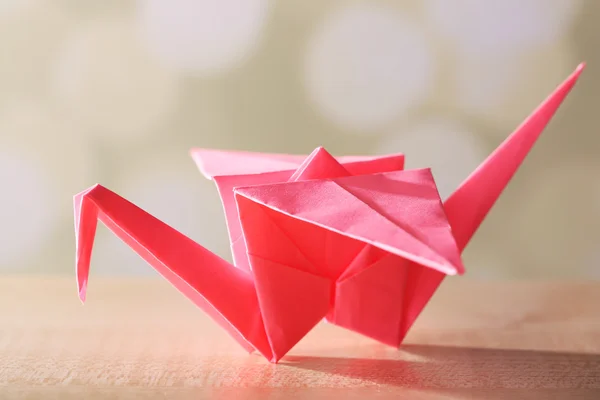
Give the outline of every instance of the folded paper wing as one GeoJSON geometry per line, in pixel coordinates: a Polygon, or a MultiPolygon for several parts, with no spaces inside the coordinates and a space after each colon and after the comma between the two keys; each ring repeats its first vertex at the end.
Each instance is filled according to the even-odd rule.
{"type": "MultiPolygon", "coordinates": [[[[212,179],[217,176],[260,174],[279,171],[285,171],[293,173],[306,159],[308,155],[277,154],[253,152],[194,148],[189,152],[201,172],[208,179],[212,179]]],[[[337,159],[343,165],[349,165],[355,175],[360,171],[364,173],[385,172],[375,170],[370,166],[372,161],[382,160],[384,163],[388,162],[393,168],[402,169],[404,156],[400,153],[382,156],[343,156],[337,159]]]]}
{"type": "MultiPolygon", "coordinates": [[[[251,186],[285,182],[299,178],[293,174],[299,174],[298,169],[302,170],[302,165],[310,161],[315,154],[325,150],[319,147],[309,156],[271,155],[260,153],[234,152],[200,149],[194,149],[192,152],[194,159],[205,176],[215,181],[219,192],[225,213],[232,254],[235,266],[246,270],[250,268],[240,225],[238,212],[233,193],[235,187],[251,186]],[[276,167],[290,167],[293,164],[293,169],[275,170],[276,167]]],[[[354,156],[340,157],[339,162],[350,175],[368,174],[391,171],[402,170],[404,166],[404,154],[393,154],[384,156],[364,157],[354,156]]],[[[311,179],[307,177],[301,179],[311,179]]]]}
{"type": "MultiPolygon", "coordinates": [[[[253,227],[260,227],[263,223],[247,223],[248,210],[240,205],[241,195],[261,205],[263,210],[268,209],[277,212],[269,216],[280,222],[284,233],[293,240],[319,241],[312,237],[313,231],[310,227],[317,226],[373,246],[448,274],[455,274],[464,270],[434,182],[430,170],[425,169],[346,177],[334,179],[303,181],[238,188],[235,191],[246,242],[254,241],[257,236],[247,234],[248,231],[260,236],[260,231],[253,227]]],[[[315,257],[310,249],[319,248],[319,243],[309,243],[304,251],[309,257],[315,257]]],[[[265,241],[270,243],[269,252],[275,251],[278,246],[273,238],[266,236],[265,241]]],[[[343,253],[345,249],[330,249],[335,253],[343,253]]],[[[253,252],[248,243],[248,254],[253,252]]],[[[317,267],[322,271],[326,265],[317,267]]]]}
{"type": "Polygon", "coordinates": [[[428,169],[403,171],[403,156],[371,158],[336,159],[321,148],[301,160],[295,156],[259,155],[252,174],[239,174],[245,165],[231,164],[231,168],[221,168],[222,160],[252,160],[248,152],[243,156],[212,152],[204,170],[216,180],[226,211],[236,266],[229,263],[121,197],[98,184],[74,196],[77,280],[80,298],[85,301],[92,248],[98,219],[102,222],[187,297],[208,314],[248,351],[255,349],[274,363],[285,354],[322,318],[397,347],[445,276],[464,272],[460,254],[508,183],[584,69],[582,64],[442,205],[431,174],[428,169]]]}

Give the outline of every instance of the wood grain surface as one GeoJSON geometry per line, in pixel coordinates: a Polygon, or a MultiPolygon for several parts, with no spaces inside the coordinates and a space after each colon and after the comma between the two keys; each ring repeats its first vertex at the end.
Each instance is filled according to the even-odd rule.
{"type": "Polygon", "coordinates": [[[0,277],[0,399],[168,399],[258,399],[321,398],[494,399],[531,398],[539,399],[570,398],[600,399],[600,283],[551,283],[547,282],[485,283],[452,278],[446,281],[411,331],[401,350],[394,349],[334,326],[322,323],[307,336],[276,366],[256,354],[247,354],[218,327],[167,283],[160,279],[107,279],[92,277],[86,304],[82,305],[77,298],[74,278],[24,277],[0,277]]]}

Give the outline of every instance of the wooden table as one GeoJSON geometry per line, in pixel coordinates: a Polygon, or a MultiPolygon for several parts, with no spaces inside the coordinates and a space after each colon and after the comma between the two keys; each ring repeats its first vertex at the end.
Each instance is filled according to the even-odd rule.
{"type": "Polygon", "coordinates": [[[298,344],[278,365],[270,364],[256,354],[249,355],[165,281],[158,279],[105,279],[92,277],[86,305],[81,305],[77,297],[74,278],[0,277],[0,399],[78,399],[141,398],[145,399],[182,398],[189,399],[388,398],[424,399],[441,398],[511,399],[516,398],[573,398],[600,399],[600,283],[479,283],[458,278],[447,280],[412,330],[402,348],[394,349],[334,326],[321,324],[298,344]]]}

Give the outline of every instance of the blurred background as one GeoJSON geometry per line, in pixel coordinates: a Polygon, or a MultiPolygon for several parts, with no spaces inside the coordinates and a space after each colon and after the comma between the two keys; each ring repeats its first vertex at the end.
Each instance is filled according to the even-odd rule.
{"type": "MultiPolygon", "coordinates": [[[[582,61],[588,62],[586,72],[464,254],[468,277],[487,279],[556,278],[600,278],[600,136],[597,131],[597,101],[600,90],[600,2],[593,0],[410,0],[383,1],[155,0],[137,1],[107,0],[0,0],[0,273],[74,273],[73,195],[99,181],[227,259],[231,259],[223,215],[215,186],[200,175],[187,152],[194,147],[306,154],[321,144],[335,155],[405,152],[409,168],[431,166],[444,198],[582,61]]],[[[154,275],[153,270],[105,229],[100,226],[92,263],[93,274],[154,275]]]]}

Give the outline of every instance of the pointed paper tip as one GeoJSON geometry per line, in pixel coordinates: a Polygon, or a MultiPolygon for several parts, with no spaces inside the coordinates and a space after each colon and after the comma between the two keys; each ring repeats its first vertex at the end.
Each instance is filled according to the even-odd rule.
{"type": "Polygon", "coordinates": [[[322,153],[324,153],[330,155],[332,155],[322,146],[318,146],[307,156],[303,163],[306,163],[306,161],[314,158],[318,155],[322,153]]]}
{"type": "MultiPolygon", "coordinates": [[[[561,92],[563,99],[567,95],[569,91],[573,88],[586,66],[586,62],[581,62],[570,75],[556,90],[555,92],[548,97],[548,99],[558,96],[558,93],[561,92]]],[[[543,103],[542,105],[539,107],[543,107],[543,103]]]]}
{"type": "Polygon", "coordinates": [[[84,304],[86,300],[87,286],[87,279],[85,278],[78,278],[77,280],[77,284],[78,296],[83,305],[84,304]]]}
{"type": "MultiPolygon", "coordinates": [[[[465,269],[463,261],[461,257],[459,257],[459,259],[453,262],[451,265],[452,268],[446,273],[450,276],[454,276],[456,275],[461,276],[465,274],[465,269]]],[[[460,250],[459,253],[460,255],[460,250]]]]}
{"type": "Polygon", "coordinates": [[[434,269],[444,274],[451,276],[464,274],[464,266],[461,260],[453,262],[445,259],[443,262],[433,261],[435,262],[427,261],[428,262],[423,261],[421,264],[426,267],[434,269]]]}
{"type": "Polygon", "coordinates": [[[79,298],[82,304],[85,304],[86,298],[86,289],[85,287],[81,289],[80,288],[78,295],[79,293],[79,298]]]}
{"type": "Polygon", "coordinates": [[[200,153],[204,151],[204,149],[198,148],[192,148],[189,150],[189,154],[193,160],[196,164],[199,170],[204,177],[209,180],[214,180],[214,177],[207,171],[206,166],[206,165],[203,158],[200,153]]]}
{"type": "Polygon", "coordinates": [[[438,268],[437,269],[441,272],[449,276],[462,275],[464,274],[464,268],[462,264],[458,265],[442,265],[438,268]]]}
{"type": "Polygon", "coordinates": [[[202,153],[206,149],[195,147],[189,149],[188,154],[194,159],[198,158],[200,160],[199,153],[202,153]]]}
{"type": "Polygon", "coordinates": [[[585,68],[586,67],[586,63],[585,62],[581,62],[576,68],[566,81],[565,83],[569,82],[571,87],[572,86],[573,86],[578,79],[585,68]]]}
{"type": "Polygon", "coordinates": [[[281,358],[280,356],[274,355],[273,356],[269,361],[270,363],[274,364],[278,364],[281,358]]]}

